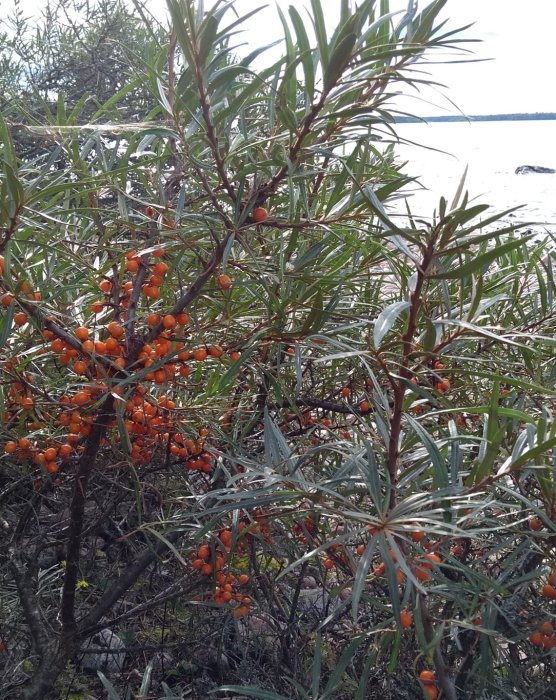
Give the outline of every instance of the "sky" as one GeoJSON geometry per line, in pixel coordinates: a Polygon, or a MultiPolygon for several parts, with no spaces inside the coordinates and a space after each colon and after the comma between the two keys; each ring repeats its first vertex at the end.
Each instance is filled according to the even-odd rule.
{"type": "MultiPolygon", "coordinates": [[[[554,28],[556,24],[556,3],[552,0],[449,0],[441,15],[448,20],[448,27],[455,28],[474,23],[465,36],[482,42],[467,45],[474,53],[467,58],[490,60],[473,63],[444,65],[429,65],[427,69],[432,79],[447,86],[437,91],[430,91],[416,98],[398,103],[400,108],[421,116],[446,113],[482,114],[516,112],[556,112],[556,92],[553,75],[556,64],[554,53],[554,28]]],[[[243,39],[251,44],[269,43],[281,36],[281,28],[275,7],[277,3],[285,12],[292,2],[302,14],[307,0],[236,0],[236,7],[242,14],[263,5],[269,5],[251,21],[243,39]]],[[[18,0],[21,8],[30,15],[45,7],[47,0],[18,0]]],[[[331,23],[340,0],[321,0],[331,23]]],[[[160,17],[164,15],[165,0],[147,0],[153,12],[160,17]]],[[[0,16],[5,16],[16,0],[0,0],[0,16]]],[[[391,9],[404,9],[407,5],[407,0],[391,0],[391,9]]],[[[428,3],[424,0],[419,0],[420,8],[428,3]]],[[[210,0],[205,0],[207,7],[212,4],[210,0]]]]}
{"type": "MultiPolygon", "coordinates": [[[[458,109],[467,114],[556,111],[556,92],[553,75],[556,64],[554,49],[554,28],[556,24],[556,3],[552,0],[448,0],[441,17],[448,20],[447,27],[456,28],[473,24],[465,33],[466,38],[477,39],[481,42],[466,45],[474,53],[467,58],[490,59],[473,63],[429,66],[430,75],[434,80],[447,86],[441,93],[430,92],[422,97],[434,104],[412,100],[402,105],[414,113],[425,114],[458,113],[458,109]]],[[[280,30],[275,8],[265,10],[266,18],[256,21],[265,27],[265,34],[280,30]]],[[[238,9],[248,10],[260,5],[259,0],[236,0],[238,9]]],[[[323,5],[332,16],[339,0],[322,0],[323,5]]],[[[407,0],[390,0],[392,10],[407,8],[407,0]]],[[[271,7],[278,3],[286,11],[292,0],[270,0],[271,7]]],[[[302,0],[295,0],[294,4],[298,10],[305,4],[302,0]]],[[[419,0],[419,7],[426,6],[427,2],[419,0]]],[[[260,41],[260,33],[255,40],[260,41]]]]}

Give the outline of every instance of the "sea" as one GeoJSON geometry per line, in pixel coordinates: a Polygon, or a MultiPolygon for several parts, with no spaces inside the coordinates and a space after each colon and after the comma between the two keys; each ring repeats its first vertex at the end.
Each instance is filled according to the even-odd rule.
{"type": "Polygon", "coordinates": [[[527,223],[528,228],[541,235],[548,233],[556,234],[556,174],[516,174],[516,169],[523,165],[543,166],[556,170],[556,120],[518,120],[506,121],[402,123],[395,126],[400,142],[396,149],[398,162],[407,162],[403,172],[417,178],[419,184],[413,184],[405,190],[406,196],[397,202],[395,207],[401,216],[407,202],[413,215],[430,220],[441,196],[451,203],[466,168],[465,188],[472,203],[491,205],[483,217],[515,207],[521,207],[503,219],[505,223],[527,223]]]}

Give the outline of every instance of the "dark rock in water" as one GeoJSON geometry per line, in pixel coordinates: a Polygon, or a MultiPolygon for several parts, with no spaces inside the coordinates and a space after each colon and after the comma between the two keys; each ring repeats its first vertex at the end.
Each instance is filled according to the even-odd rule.
{"type": "Polygon", "coordinates": [[[522,165],[516,168],[515,174],[529,174],[533,173],[546,174],[555,174],[556,172],[554,169],[541,166],[522,165]]]}

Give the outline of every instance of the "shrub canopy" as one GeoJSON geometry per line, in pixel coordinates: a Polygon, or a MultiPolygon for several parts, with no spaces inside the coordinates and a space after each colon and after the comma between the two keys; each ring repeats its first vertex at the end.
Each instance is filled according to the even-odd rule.
{"type": "MultiPolygon", "coordinates": [[[[62,1],[31,36],[21,16],[5,39],[0,164],[1,317],[0,322],[0,411],[5,455],[0,462],[0,490],[4,535],[0,549],[3,688],[6,697],[55,698],[95,684],[82,673],[93,635],[106,627],[123,639],[134,666],[144,668],[140,696],[193,697],[327,698],[418,697],[550,697],[553,678],[556,488],[554,239],[529,235],[470,201],[463,181],[424,222],[399,208],[412,168],[396,161],[395,100],[398,90],[426,85],[426,60],[463,45],[457,31],[437,19],[446,0],[392,14],[386,1],[342,2],[338,26],[327,26],[324,1],[312,0],[306,12],[279,12],[284,31],[283,54],[266,65],[264,47],[242,47],[239,31],[259,10],[238,18],[232,2],[168,0],[170,31],[156,25],[138,1],[133,12],[117,1],[81,6],[62,1]]],[[[126,697],[135,680],[97,674],[109,697],[126,697]]]]}

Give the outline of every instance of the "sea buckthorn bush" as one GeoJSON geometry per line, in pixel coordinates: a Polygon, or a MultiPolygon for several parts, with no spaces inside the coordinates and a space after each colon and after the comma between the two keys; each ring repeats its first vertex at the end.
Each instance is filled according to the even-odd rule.
{"type": "Polygon", "coordinates": [[[264,64],[264,51],[238,46],[237,33],[246,21],[228,4],[168,0],[170,31],[146,32],[144,58],[106,101],[89,110],[95,94],[68,103],[58,94],[55,114],[45,99],[43,122],[12,104],[0,122],[0,416],[2,424],[0,594],[2,697],[40,699],[108,692],[110,697],[147,697],[374,698],[548,698],[554,685],[556,593],[555,249],[553,235],[534,236],[470,200],[463,182],[450,203],[443,196],[428,221],[401,215],[395,205],[413,174],[395,158],[395,93],[401,83],[419,87],[423,62],[463,41],[438,18],[443,0],[393,16],[386,2],[340,3],[337,27],[326,25],[324,1],[312,0],[306,20],[293,6],[281,18],[285,38],[283,55],[264,64]],[[90,640],[107,628],[124,642],[127,661],[117,672],[86,675],[90,640]],[[132,122],[118,122],[116,105],[138,86],[150,96],[132,122]]]}

